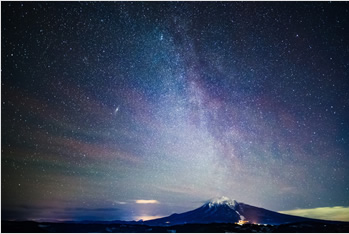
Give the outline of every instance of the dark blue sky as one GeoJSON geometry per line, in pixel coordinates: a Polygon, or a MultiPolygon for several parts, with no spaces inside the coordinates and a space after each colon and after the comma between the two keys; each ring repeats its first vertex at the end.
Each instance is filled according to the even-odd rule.
{"type": "Polygon", "coordinates": [[[108,220],[119,219],[128,220],[169,215],[198,207],[204,201],[216,196],[227,196],[239,201],[273,210],[286,210],[340,206],[349,206],[349,97],[348,66],[349,62],[348,3],[343,2],[84,2],[2,2],[1,51],[2,112],[1,117],[2,152],[1,157],[2,219],[27,219],[74,220],[89,219],[108,220]]]}

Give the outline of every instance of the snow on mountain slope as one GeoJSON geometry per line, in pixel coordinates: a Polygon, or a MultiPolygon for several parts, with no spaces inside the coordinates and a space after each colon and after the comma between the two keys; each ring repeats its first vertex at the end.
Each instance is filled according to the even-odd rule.
{"type": "Polygon", "coordinates": [[[218,198],[215,198],[207,202],[202,206],[194,210],[179,214],[173,214],[167,217],[145,221],[144,224],[149,225],[156,225],[160,226],[167,225],[173,225],[191,223],[235,223],[241,220],[248,221],[251,223],[272,224],[277,224],[297,222],[308,221],[313,220],[306,218],[282,214],[275,212],[241,203],[226,197],[222,197],[218,198]]]}

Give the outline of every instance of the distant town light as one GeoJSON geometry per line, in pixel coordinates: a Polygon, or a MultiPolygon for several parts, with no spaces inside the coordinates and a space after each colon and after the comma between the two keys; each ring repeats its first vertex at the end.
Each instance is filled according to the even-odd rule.
{"type": "Polygon", "coordinates": [[[250,222],[246,220],[240,220],[236,223],[234,224],[243,225],[250,222]]]}

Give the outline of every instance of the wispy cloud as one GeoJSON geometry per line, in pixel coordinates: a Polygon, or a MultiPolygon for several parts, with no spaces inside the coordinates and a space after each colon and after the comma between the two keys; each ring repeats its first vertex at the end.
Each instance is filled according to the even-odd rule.
{"type": "Polygon", "coordinates": [[[337,206],[333,207],[323,207],[308,209],[299,209],[283,211],[278,211],[281,213],[311,218],[327,220],[342,221],[349,221],[349,207],[337,206]]]}
{"type": "Polygon", "coordinates": [[[135,202],[138,204],[157,204],[160,202],[156,200],[136,200],[135,202]]]}
{"type": "Polygon", "coordinates": [[[143,221],[155,219],[161,218],[164,216],[149,216],[145,215],[143,216],[139,216],[135,217],[135,220],[143,220],[143,221]]]}

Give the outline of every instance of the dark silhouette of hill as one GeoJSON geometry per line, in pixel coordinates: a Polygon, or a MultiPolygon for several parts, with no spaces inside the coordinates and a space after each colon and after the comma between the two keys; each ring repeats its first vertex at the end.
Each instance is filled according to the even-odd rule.
{"type": "Polygon", "coordinates": [[[349,223],[340,223],[332,224],[317,222],[303,222],[278,225],[261,225],[251,224],[239,225],[231,223],[190,224],[167,226],[155,226],[126,224],[101,224],[61,223],[40,223],[28,221],[19,222],[13,221],[2,221],[1,233],[93,233],[106,233],[110,232],[117,233],[172,233],[176,232],[181,233],[215,233],[238,232],[248,232],[269,233],[273,232],[282,233],[304,232],[319,233],[338,233],[349,232],[349,223]]]}

